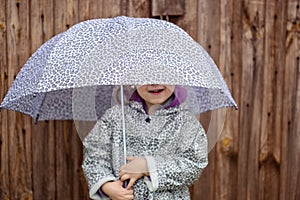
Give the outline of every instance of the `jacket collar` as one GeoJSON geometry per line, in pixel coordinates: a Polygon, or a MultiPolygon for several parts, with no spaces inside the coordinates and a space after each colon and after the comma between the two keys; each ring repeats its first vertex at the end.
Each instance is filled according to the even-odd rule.
{"type": "MultiPolygon", "coordinates": [[[[176,106],[170,107],[165,108],[167,107],[162,106],[155,111],[152,115],[162,115],[162,116],[171,114],[179,112],[184,110],[188,110],[187,105],[183,103],[176,106]]],[[[130,101],[129,103],[129,107],[137,111],[142,113],[147,114],[144,109],[143,104],[140,102],[134,101],[130,101]]]]}

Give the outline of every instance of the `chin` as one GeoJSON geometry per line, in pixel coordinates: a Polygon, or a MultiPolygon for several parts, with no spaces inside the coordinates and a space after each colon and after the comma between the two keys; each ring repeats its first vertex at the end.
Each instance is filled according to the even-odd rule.
{"type": "Polygon", "coordinates": [[[156,105],[158,104],[161,105],[166,101],[164,100],[160,100],[156,101],[150,102],[151,104],[156,105]]]}

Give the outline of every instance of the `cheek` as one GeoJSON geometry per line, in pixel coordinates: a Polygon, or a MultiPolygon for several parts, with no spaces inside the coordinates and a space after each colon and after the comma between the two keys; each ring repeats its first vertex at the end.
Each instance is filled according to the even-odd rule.
{"type": "Polygon", "coordinates": [[[147,95],[147,94],[143,88],[137,88],[137,92],[142,98],[146,97],[144,96],[147,95]]]}
{"type": "Polygon", "coordinates": [[[174,92],[175,88],[175,86],[173,85],[165,85],[165,86],[167,89],[168,90],[172,93],[174,92]]]}
{"type": "Polygon", "coordinates": [[[167,99],[174,93],[172,91],[168,91],[165,95],[165,99],[167,99]]]}
{"type": "Polygon", "coordinates": [[[169,96],[170,97],[173,93],[175,89],[175,87],[173,86],[169,86],[171,87],[167,87],[169,88],[167,89],[165,94],[169,96]]]}

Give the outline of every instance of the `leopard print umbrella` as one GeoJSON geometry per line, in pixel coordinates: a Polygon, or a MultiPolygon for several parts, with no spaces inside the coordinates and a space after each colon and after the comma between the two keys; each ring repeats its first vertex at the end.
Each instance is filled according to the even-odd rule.
{"type": "Polygon", "coordinates": [[[41,46],[29,59],[22,68],[4,99],[0,107],[17,111],[27,114],[38,120],[64,119],[87,120],[97,120],[103,115],[104,111],[112,106],[112,94],[115,86],[120,85],[164,84],[179,85],[186,88],[190,95],[187,99],[193,112],[199,113],[223,107],[237,107],[216,65],[206,51],[183,30],[170,22],[156,19],[142,18],[134,18],[121,16],[114,18],[89,20],[76,24],[66,31],[55,36],[41,46]]]}

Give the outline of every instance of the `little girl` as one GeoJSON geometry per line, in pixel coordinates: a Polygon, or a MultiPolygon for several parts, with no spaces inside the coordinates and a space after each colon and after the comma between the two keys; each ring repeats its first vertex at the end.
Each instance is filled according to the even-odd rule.
{"type": "Polygon", "coordinates": [[[89,194],[92,199],[114,199],[112,200],[135,199],[139,200],[146,199],[190,199],[189,186],[197,179],[202,171],[206,166],[208,162],[207,155],[207,140],[205,132],[201,125],[188,109],[184,102],[187,95],[186,90],[182,87],[178,86],[153,84],[138,86],[125,107],[126,136],[127,140],[127,164],[122,163],[123,148],[121,111],[120,106],[115,106],[107,110],[106,112],[83,141],[84,149],[84,160],[82,166],[89,185],[89,194]],[[128,183],[124,186],[125,181],[128,183]]]}

